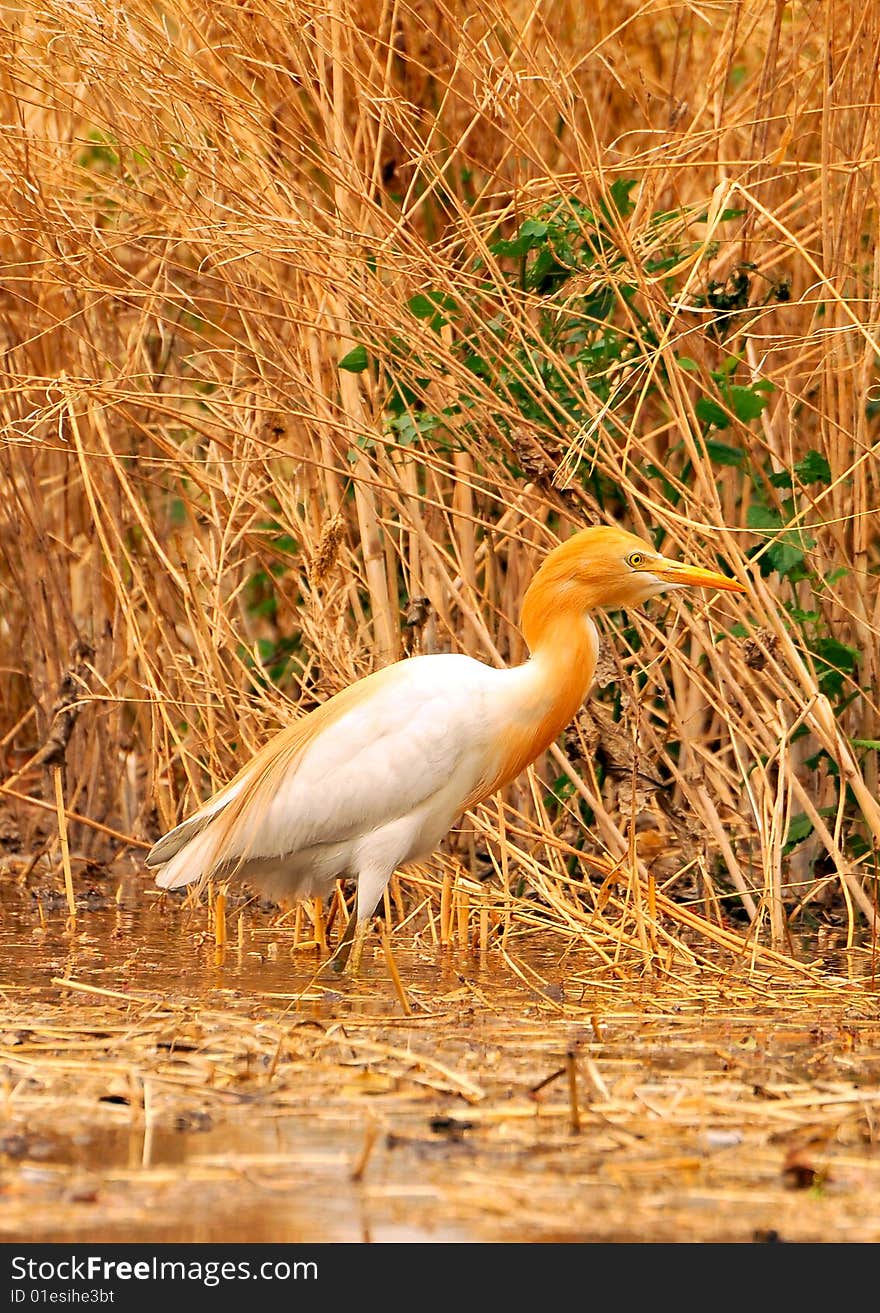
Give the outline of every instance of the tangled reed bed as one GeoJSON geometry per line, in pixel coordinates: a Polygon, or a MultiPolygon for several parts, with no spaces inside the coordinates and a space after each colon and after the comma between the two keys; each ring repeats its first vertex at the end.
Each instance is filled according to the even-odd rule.
{"type": "Polygon", "coordinates": [[[541,552],[576,525],[613,515],[664,546],[750,578],[749,599],[608,618],[596,694],[573,731],[499,803],[472,816],[434,869],[400,881],[394,923],[488,937],[513,916],[592,947],[598,962],[645,962],[720,945],[764,968],[804,934],[840,926],[847,944],[875,931],[877,806],[876,603],[877,105],[873,90],[880,18],[842,3],[706,6],[524,4],[206,3],[48,3],[4,10],[2,297],[0,726],[5,796],[24,847],[81,899],[83,868],[130,840],[143,845],[224,780],[271,731],[361,674],[408,651],[463,650],[490,662],[522,659],[517,606],[541,552]],[[47,810],[68,813],[69,847],[36,825],[47,810]]]}

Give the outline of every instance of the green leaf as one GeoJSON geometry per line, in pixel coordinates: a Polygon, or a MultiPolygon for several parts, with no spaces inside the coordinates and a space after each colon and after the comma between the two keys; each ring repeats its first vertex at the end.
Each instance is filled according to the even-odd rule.
{"type": "Polygon", "coordinates": [[[417,294],[410,299],[406,304],[415,317],[422,320],[431,318],[436,312],[436,307],[426,294],[417,294]]]}
{"type": "Polygon", "coordinates": [[[695,409],[697,416],[702,422],[720,429],[728,428],[730,424],[730,418],[720,404],[709,397],[704,396],[697,399],[695,409]]]}
{"type": "Polygon", "coordinates": [[[526,275],[525,284],[526,288],[545,295],[557,289],[561,283],[571,277],[574,270],[559,263],[550,247],[546,247],[537,254],[526,275]]]}
{"type": "Polygon", "coordinates": [[[678,363],[681,369],[691,372],[694,371],[698,371],[699,366],[696,361],[689,357],[685,356],[678,357],[678,363]]]}
{"type": "Polygon", "coordinates": [[[466,356],[463,363],[467,369],[479,377],[486,379],[492,377],[492,372],[486,358],[480,355],[475,353],[466,356]]]}
{"type": "Polygon", "coordinates": [[[784,847],[787,852],[813,834],[814,826],[812,821],[804,812],[791,817],[784,847]]]}
{"type": "Polygon", "coordinates": [[[747,514],[747,526],[752,529],[761,530],[781,530],[784,526],[780,514],[776,510],[758,502],[752,502],[749,506],[747,514]]]}
{"type": "Polygon", "coordinates": [[[851,673],[855,670],[861,654],[859,650],[844,643],[832,637],[825,637],[814,640],[813,650],[821,659],[843,671],[851,673]]]}
{"type": "Polygon", "coordinates": [[[547,234],[549,229],[547,224],[531,218],[524,221],[520,227],[518,235],[520,239],[527,239],[536,242],[544,238],[547,234]]]}
{"type": "Polygon", "coordinates": [[[854,833],[850,833],[846,839],[846,851],[856,859],[863,858],[872,851],[872,846],[864,836],[854,833]]]}
{"type": "MultiPolygon", "coordinates": [[[[723,210],[719,218],[719,222],[724,222],[741,216],[746,213],[745,209],[734,209],[732,208],[723,210]]],[[[695,221],[701,223],[706,223],[708,220],[708,211],[704,211],[697,215],[695,221]]]]}
{"type": "Polygon", "coordinates": [[[706,439],[704,443],[707,455],[716,464],[729,467],[742,468],[745,462],[745,453],[739,449],[712,439],[706,439]]]}
{"type": "Polygon", "coordinates": [[[362,372],[368,368],[369,360],[365,345],[359,344],[344,356],[338,363],[338,368],[347,372],[358,373],[362,372]]]}
{"type": "Polygon", "coordinates": [[[458,309],[458,305],[453,297],[438,291],[430,291],[426,293],[418,293],[407,302],[408,307],[415,317],[421,320],[432,320],[432,326],[436,328],[444,325],[449,321],[440,311],[451,313],[458,309]]]}
{"type": "Polygon", "coordinates": [[[526,254],[529,248],[528,244],[522,243],[517,239],[509,240],[505,239],[501,239],[489,245],[490,252],[498,256],[503,256],[520,257],[526,254]]]}
{"type": "Polygon", "coordinates": [[[401,446],[413,445],[421,436],[432,433],[441,423],[440,418],[433,414],[423,414],[415,418],[407,412],[391,421],[390,428],[396,433],[398,441],[401,446]]]}
{"type": "Polygon", "coordinates": [[[848,677],[854,673],[860,654],[857,649],[850,647],[831,637],[824,637],[813,640],[812,650],[819,663],[818,679],[820,690],[829,697],[839,697],[843,691],[848,677]]]}
{"type": "Polygon", "coordinates": [[[760,416],[768,403],[769,398],[756,388],[731,385],[726,391],[726,400],[740,421],[747,422],[760,416]]]}
{"type": "Polygon", "coordinates": [[[362,434],[357,438],[355,446],[349,448],[347,455],[348,462],[353,465],[357,463],[361,452],[372,450],[375,446],[375,440],[372,436],[362,434]]]}
{"type": "Polygon", "coordinates": [[[561,775],[553,782],[549,793],[545,794],[545,805],[550,805],[555,801],[564,801],[571,797],[575,787],[573,782],[565,775],[561,775]]]}
{"type": "Polygon", "coordinates": [[[630,199],[630,193],[636,185],[637,179],[618,179],[610,186],[610,194],[614,205],[621,217],[627,217],[633,212],[635,205],[630,199]]]}
{"type": "Polygon", "coordinates": [[[766,554],[766,558],[772,567],[782,576],[790,574],[795,567],[800,565],[804,559],[804,551],[790,541],[781,541],[771,545],[766,554]]]}
{"type": "Polygon", "coordinates": [[[515,239],[509,240],[500,240],[490,244],[489,250],[494,254],[504,256],[523,257],[536,246],[542,243],[549,230],[547,224],[533,219],[527,219],[522,224],[515,239]]]}
{"type": "Polygon", "coordinates": [[[821,618],[821,613],[817,610],[806,610],[794,605],[788,605],[787,608],[789,614],[793,620],[802,625],[807,624],[813,625],[818,623],[821,618]]]}
{"type": "Polygon", "coordinates": [[[765,567],[776,570],[780,575],[787,575],[804,561],[805,552],[815,545],[815,541],[799,529],[785,530],[785,523],[778,511],[758,502],[752,502],[747,511],[747,526],[757,531],[775,535],[775,539],[762,556],[762,570],[766,571],[765,567]]]}
{"type": "Polygon", "coordinates": [[[814,449],[810,449],[801,460],[796,463],[794,467],[796,473],[804,484],[819,483],[826,486],[831,483],[831,470],[827,459],[814,449]]]}

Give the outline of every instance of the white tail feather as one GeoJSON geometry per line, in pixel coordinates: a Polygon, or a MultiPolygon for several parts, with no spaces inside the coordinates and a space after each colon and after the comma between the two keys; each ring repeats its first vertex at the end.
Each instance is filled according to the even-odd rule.
{"type": "Polygon", "coordinates": [[[150,868],[161,866],[168,862],[204,830],[211,820],[210,815],[196,815],[179,825],[156,842],[145,858],[145,865],[150,868]]]}
{"type": "Polygon", "coordinates": [[[187,845],[200,834],[219,813],[223,811],[244,786],[245,780],[237,777],[221,790],[197,812],[158,840],[153,846],[144,860],[147,867],[152,868],[168,863],[187,845]]]}
{"type": "MultiPolygon", "coordinates": [[[[196,833],[193,838],[182,846],[176,847],[174,854],[156,877],[156,883],[160,888],[173,889],[199,881],[208,874],[213,862],[213,850],[215,846],[215,838],[209,826],[196,833]]],[[[204,818],[202,825],[207,827],[209,818],[204,818]]]]}

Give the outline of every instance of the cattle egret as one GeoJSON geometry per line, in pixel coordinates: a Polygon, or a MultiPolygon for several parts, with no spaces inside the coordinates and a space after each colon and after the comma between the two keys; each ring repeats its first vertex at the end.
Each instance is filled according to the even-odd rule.
{"type": "MultiPolygon", "coordinates": [[[[156,883],[167,890],[213,878],[240,877],[274,898],[329,897],[338,878],[353,877],[357,882],[356,921],[358,944],[395,868],[429,856],[461,813],[490,797],[544,752],[572,719],[590,687],[598,655],[598,634],[590,613],[597,608],[630,608],[661,592],[690,586],[744,593],[743,585],[714,571],[664,558],[643,540],[614,526],[584,529],[549,553],[525,593],[521,627],[530,655],[521,666],[498,669],[463,654],[422,655],[402,660],[357,681],[276,735],[201,809],[158,841],[145,859],[148,867],[159,867],[156,883]]],[[[353,916],[337,957],[346,960],[356,923],[353,916]]]]}

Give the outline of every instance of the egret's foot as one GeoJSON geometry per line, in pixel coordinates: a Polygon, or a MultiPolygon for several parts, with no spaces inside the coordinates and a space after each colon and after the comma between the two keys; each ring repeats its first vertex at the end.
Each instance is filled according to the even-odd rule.
{"type": "Polygon", "coordinates": [[[370,924],[368,920],[362,922],[358,922],[351,951],[351,974],[356,977],[360,971],[361,960],[370,924]]]}
{"type": "Polygon", "coordinates": [[[359,969],[367,932],[369,927],[369,921],[360,922],[352,915],[332,962],[332,968],[338,974],[343,972],[351,960],[351,969],[352,975],[356,975],[359,969]]]}
{"type": "Polygon", "coordinates": [[[349,960],[357,928],[356,916],[352,915],[349,920],[342,938],[336,951],[331,961],[331,966],[335,973],[340,974],[345,970],[349,960]]]}

